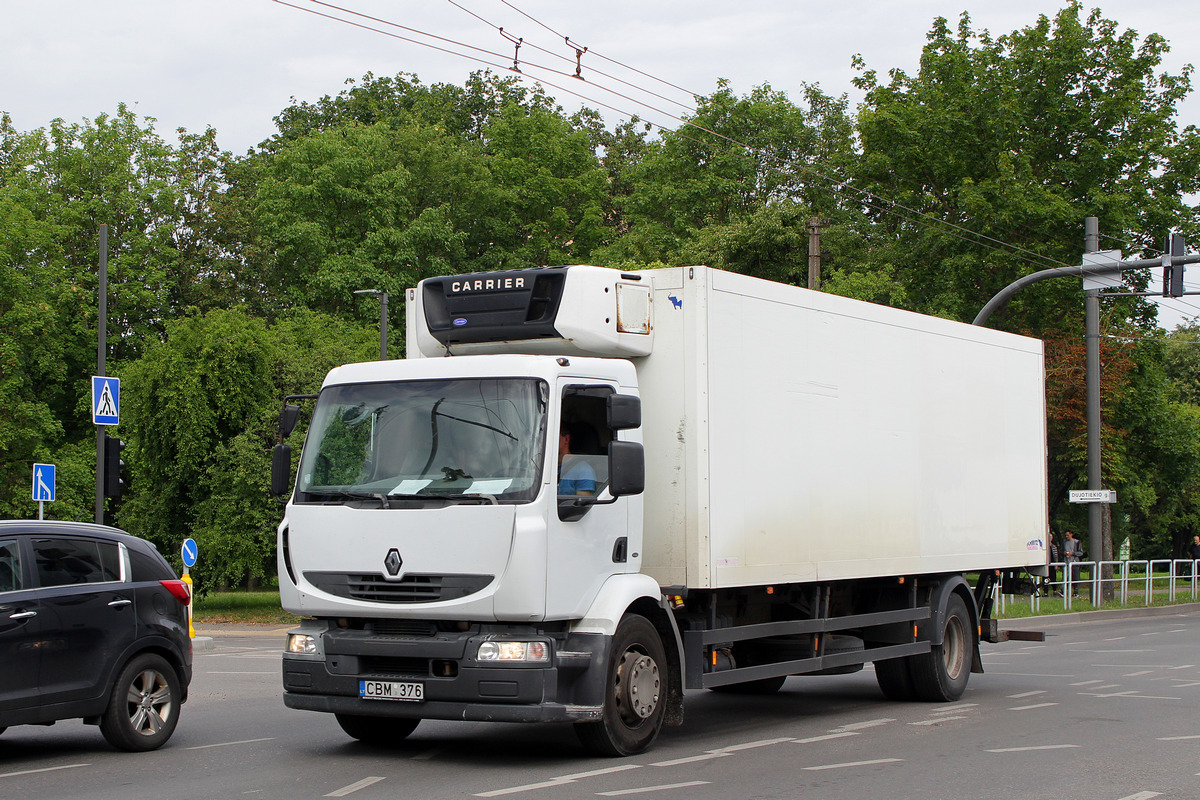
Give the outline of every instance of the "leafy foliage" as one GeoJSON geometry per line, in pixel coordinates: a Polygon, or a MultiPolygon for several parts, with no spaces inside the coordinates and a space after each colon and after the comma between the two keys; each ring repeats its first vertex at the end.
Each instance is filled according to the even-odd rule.
{"type": "MultiPolygon", "coordinates": [[[[1171,229],[1200,237],[1200,216],[1187,199],[1200,190],[1200,132],[1176,125],[1176,108],[1191,93],[1190,66],[1176,75],[1158,72],[1168,43],[1154,33],[1144,38],[1074,3],[1002,37],[935,19],[915,75],[892,70],[885,81],[860,58],[861,108],[805,85],[798,102],[765,84],[738,98],[722,81],[678,130],[655,135],[636,117],[608,126],[594,109],[567,115],[543,92],[482,71],[460,87],[370,74],[313,103],[294,102],[276,117],[278,133],[241,157],[220,151],[212,129],[166,141],[123,105],[112,115],[25,133],[0,121],[0,516],[32,516],[28,477],[34,460],[59,464],[59,501],[47,512],[61,518],[91,518],[96,436],[87,413],[97,329],[97,225],[110,225],[108,371],[124,378],[125,404],[120,432],[134,477],[127,495],[111,505],[116,521],[173,555],[184,537],[196,537],[204,554],[195,572],[201,589],[270,578],[279,508],[267,495],[269,456],[281,396],[315,390],[330,366],[375,356],[378,304],[354,298],[355,289],[381,289],[396,298],[422,278],[442,274],[573,263],[639,266],[698,263],[800,285],[808,279],[808,224],[820,220],[824,290],[966,321],[1012,280],[1045,267],[1079,262],[1081,219],[1098,215],[1103,232],[1148,252],[1171,229]]],[[[1153,311],[1143,300],[1124,298],[1104,301],[1104,471],[1123,499],[1113,526],[1133,539],[1135,556],[1172,554],[1200,525],[1200,329],[1181,328],[1164,343],[1134,342],[1153,332],[1153,311]]],[[[1077,282],[1059,280],[1025,289],[994,319],[1002,327],[1046,341],[1052,526],[1081,525],[1065,494],[1083,481],[1085,458],[1080,290],[1077,282]]]]}

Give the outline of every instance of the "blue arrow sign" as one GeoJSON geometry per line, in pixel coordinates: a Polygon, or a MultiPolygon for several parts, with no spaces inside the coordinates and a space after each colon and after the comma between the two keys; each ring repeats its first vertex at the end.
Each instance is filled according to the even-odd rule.
{"type": "Polygon", "coordinates": [[[92,396],[93,424],[98,425],[119,425],[120,397],[120,379],[115,377],[97,376],[92,376],[92,396]]]}
{"type": "Polygon", "coordinates": [[[56,466],[49,464],[33,464],[32,499],[37,502],[53,502],[56,498],[56,466]]]}
{"type": "Polygon", "coordinates": [[[181,554],[184,565],[189,568],[195,565],[198,555],[198,547],[194,539],[188,537],[183,544],[181,550],[181,554]]]}

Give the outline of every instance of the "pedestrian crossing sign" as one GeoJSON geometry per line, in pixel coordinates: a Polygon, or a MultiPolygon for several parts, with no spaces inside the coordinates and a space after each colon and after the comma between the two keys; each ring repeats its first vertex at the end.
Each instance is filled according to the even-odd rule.
{"type": "Polygon", "coordinates": [[[93,424],[98,425],[119,425],[120,398],[120,382],[119,378],[103,376],[92,376],[92,394],[93,424]]]}

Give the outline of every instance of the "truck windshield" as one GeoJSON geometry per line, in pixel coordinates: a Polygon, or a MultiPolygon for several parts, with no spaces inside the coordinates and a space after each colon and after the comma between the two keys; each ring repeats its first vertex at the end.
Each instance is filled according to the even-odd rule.
{"type": "Polygon", "coordinates": [[[547,384],[534,379],[459,379],[341,385],[324,389],[317,402],[300,465],[297,501],[319,503],[376,502],[385,508],[417,502],[478,502],[515,504],[533,501],[539,491],[545,432],[547,384]]]}

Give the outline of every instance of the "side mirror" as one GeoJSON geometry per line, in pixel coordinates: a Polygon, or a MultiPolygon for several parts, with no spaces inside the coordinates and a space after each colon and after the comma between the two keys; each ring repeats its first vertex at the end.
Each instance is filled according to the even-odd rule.
{"type": "Polygon", "coordinates": [[[632,395],[610,394],[607,399],[607,427],[613,431],[637,428],[641,426],[641,407],[640,398],[632,395]]]}
{"type": "Polygon", "coordinates": [[[608,490],[613,497],[641,494],[645,487],[645,470],[644,449],[641,443],[612,440],[608,446],[609,468],[608,490]]]}
{"type": "Polygon", "coordinates": [[[274,446],[272,454],[271,493],[277,497],[282,497],[289,492],[291,480],[291,445],[282,443],[274,446]]]}
{"type": "Polygon", "coordinates": [[[299,419],[301,408],[297,405],[285,403],[280,411],[279,424],[279,431],[281,438],[287,438],[294,430],[299,419]]]}

